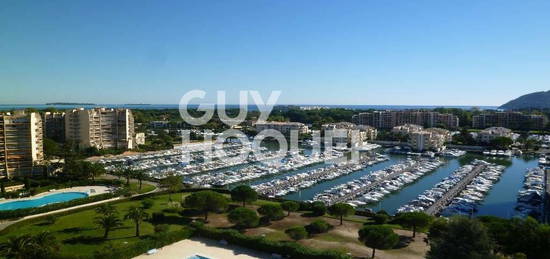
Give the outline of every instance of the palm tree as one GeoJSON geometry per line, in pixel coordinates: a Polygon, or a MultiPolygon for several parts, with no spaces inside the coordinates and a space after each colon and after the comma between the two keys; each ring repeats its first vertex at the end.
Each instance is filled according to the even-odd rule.
{"type": "Polygon", "coordinates": [[[5,242],[0,245],[0,253],[7,258],[22,259],[29,258],[30,252],[30,246],[28,246],[32,243],[32,239],[30,235],[21,235],[23,236],[11,237],[5,242]]]}
{"type": "Polygon", "coordinates": [[[114,215],[118,214],[118,213],[115,207],[108,203],[106,203],[96,208],[95,210],[97,214],[106,215],[114,215]]]}
{"type": "Polygon", "coordinates": [[[121,180],[121,178],[123,174],[123,169],[121,165],[115,165],[115,167],[110,173],[118,178],[118,180],[121,180]]]}
{"type": "Polygon", "coordinates": [[[145,178],[146,176],[145,171],[141,170],[136,170],[134,171],[133,172],[133,176],[138,180],[139,184],[139,190],[143,189],[142,188],[142,182],[145,178]]]}
{"type": "Polygon", "coordinates": [[[97,217],[96,217],[94,222],[99,226],[104,229],[104,233],[103,238],[106,239],[108,238],[108,235],[111,230],[122,225],[121,221],[116,214],[109,214],[97,217]]]}
{"type": "Polygon", "coordinates": [[[123,177],[124,176],[126,179],[126,185],[129,186],[130,184],[130,178],[131,178],[133,174],[133,170],[132,170],[129,168],[122,170],[123,177]]]}
{"type": "Polygon", "coordinates": [[[147,219],[149,215],[145,211],[143,208],[134,206],[130,208],[124,218],[126,219],[130,219],[134,221],[136,229],[136,237],[140,237],[140,225],[143,220],[147,219]]]}
{"type": "Polygon", "coordinates": [[[104,174],[105,174],[105,170],[103,166],[99,164],[92,163],[89,167],[90,172],[89,173],[92,179],[92,181],[95,181],[95,178],[100,176],[104,174]]]}
{"type": "Polygon", "coordinates": [[[33,253],[36,255],[35,258],[42,256],[43,257],[51,257],[51,255],[53,255],[59,250],[59,246],[54,235],[47,231],[44,231],[32,237],[32,241],[33,253]]]}

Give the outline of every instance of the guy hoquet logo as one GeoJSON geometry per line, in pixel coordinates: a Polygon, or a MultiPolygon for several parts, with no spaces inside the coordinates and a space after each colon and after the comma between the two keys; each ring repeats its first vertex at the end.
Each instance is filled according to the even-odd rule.
{"type": "MultiPolygon", "coordinates": [[[[230,128],[219,134],[212,148],[209,152],[215,152],[216,157],[225,157],[226,154],[222,145],[227,139],[234,138],[238,139],[241,145],[252,147],[252,152],[256,160],[260,161],[266,158],[266,154],[260,149],[262,141],[268,138],[277,141],[278,147],[275,157],[283,157],[287,155],[298,155],[299,131],[295,129],[290,129],[286,135],[275,129],[264,129],[254,136],[251,141],[242,131],[232,128],[233,126],[241,124],[246,120],[248,114],[249,100],[250,96],[254,105],[258,107],[259,115],[254,124],[267,123],[269,116],[281,95],[281,91],[272,91],[265,101],[258,91],[251,90],[239,91],[239,111],[236,117],[228,117],[226,110],[226,91],[221,90],[216,92],[217,98],[217,103],[202,103],[201,101],[196,109],[204,114],[199,117],[193,117],[189,112],[189,106],[191,101],[196,100],[204,100],[207,94],[204,90],[191,90],[181,97],[179,104],[179,110],[181,118],[187,123],[194,126],[201,126],[207,124],[213,117],[216,111],[219,119],[230,128]]],[[[349,162],[359,162],[359,152],[353,148],[359,143],[359,130],[332,129],[323,131],[323,137],[320,131],[312,131],[312,138],[313,142],[312,149],[312,154],[319,154],[323,152],[325,157],[330,158],[333,151],[333,139],[338,138],[350,138],[352,150],[349,162]]],[[[190,159],[189,152],[185,147],[190,142],[190,131],[185,129],[182,133],[182,147],[185,159],[190,159]]],[[[341,157],[336,161],[331,157],[330,161],[326,158],[325,162],[341,162],[347,160],[345,157],[341,157]]],[[[238,157],[244,161],[247,159],[251,152],[244,152],[238,157]]],[[[205,134],[205,141],[213,142],[213,134],[205,134]]],[[[212,133],[208,128],[204,133],[212,133]]],[[[212,156],[206,156],[207,160],[212,156]]],[[[280,162],[280,159],[273,161],[280,162]]]]}

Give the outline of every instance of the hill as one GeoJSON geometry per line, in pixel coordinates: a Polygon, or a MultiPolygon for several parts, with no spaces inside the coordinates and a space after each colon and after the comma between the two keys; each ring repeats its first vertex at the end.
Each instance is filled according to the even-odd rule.
{"type": "Polygon", "coordinates": [[[509,110],[516,109],[526,109],[530,108],[541,109],[550,109],[550,90],[545,92],[544,91],[527,94],[519,97],[506,103],[499,107],[501,109],[505,109],[509,110]]]}

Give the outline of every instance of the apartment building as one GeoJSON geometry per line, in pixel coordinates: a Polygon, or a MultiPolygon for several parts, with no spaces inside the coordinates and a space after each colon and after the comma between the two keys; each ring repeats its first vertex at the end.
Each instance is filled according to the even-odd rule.
{"type": "Polygon", "coordinates": [[[502,127],[491,127],[480,131],[477,135],[478,141],[485,143],[489,143],[494,139],[498,137],[505,137],[513,139],[513,134],[512,130],[502,127]]]}
{"type": "Polygon", "coordinates": [[[398,125],[411,124],[416,124],[425,127],[443,127],[451,129],[456,129],[459,125],[459,121],[458,117],[452,114],[446,114],[430,111],[420,111],[412,110],[392,111],[379,111],[360,113],[356,115],[352,116],[352,122],[361,125],[368,125],[380,129],[390,129],[398,125]]]}
{"type": "Polygon", "coordinates": [[[59,112],[45,112],[43,117],[43,121],[44,137],[51,139],[57,142],[64,142],[65,136],[65,113],[59,112]]]}
{"type": "Polygon", "coordinates": [[[44,160],[43,147],[43,135],[42,120],[40,114],[36,113],[27,113],[19,111],[12,114],[8,113],[0,114],[0,178],[9,178],[25,176],[30,176],[42,172],[38,165],[44,160]]]}
{"type": "Polygon", "coordinates": [[[408,143],[411,148],[416,151],[426,151],[424,150],[440,151],[445,148],[446,137],[436,131],[423,130],[421,131],[416,131],[409,134],[409,138],[408,143]]]}
{"type": "Polygon", "coordinates": [[[407,135],[413,132],[421,131],[424,129],[423,126],[418,125],[414,124],[406,124],[402,125],[396,126],[392,128],[392,133],[407,135]]]}
{"type": "Polygon", "coordinates": [[[326,124],[322,125],[322,129],[324,133],[324,136],[327,136],[327,132],[331,131],[330,132],[332,139],[333,144],[339,146],[347,146],[352,144],[353,138],[353,134],[357,134],[355,140],[359,143],[354,143],[359,145],[368,140],[372,140],[376,139],[377,135],[377,129],[373,127],[364,125],[357,125],[352,123],[346,122],[340,122],[338,123],[334,123],[326,124]]]}
{"type": "Polygon", "coordinates": [[[392,132],[408,136],[407,144],[415,151],[426,151],[424,150],[440,151],[445,148],[445,143],[452,140],[452,136],[449,130],[438,128],[430,128],[424,129],[422,126],[413,124],[407,124],[403,125],[397,126],[392,129],[392,132]]]}
{"type": "Polygon", "coordinates": [[[299,134],[305,134],[309,133],[309,127],[306,125],[302,123],[296,122],[283,122],[271,121],[267,121],[265,122],[261,122],[255,123],[255,127],[256,131],[260,132],[264,130],[270,129],[279,131],[283,134],[290,134],[291,131],[294,130],[298,131],[299,134]]]}
{"type": "Polygon", "coordinates": [[[82,148],[93,147],[100,149],[108,149],[112,148],[121,149],[131,149],[136,148],[133,116],[131,110],[127,109],[109,109],[105,108],[85,109],[81,108],[67,111],[65,115],[65,135],[66,141],[70,141],[78,145],[82,148]]]}
{"type": "Polygon", "coordinates": [[[544,128],[548,124],[548,119],[543,115],[530,115],[519,112],[506,111],[508,112],[498,112],[488,113],[477,115],[472,117],[473,123],[473,128],[477,128],[482,129],[492,127],[502,127],[511,129],[522,130],[539,130],[544,128]]]}

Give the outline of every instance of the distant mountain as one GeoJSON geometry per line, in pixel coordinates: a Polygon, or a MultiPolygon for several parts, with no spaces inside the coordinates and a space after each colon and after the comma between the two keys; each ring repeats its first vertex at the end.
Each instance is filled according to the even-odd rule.
{"type": "Polygon", "coordinates": [[[506,103],[499,107],[501,109],[511,110],[518,109],[527,109],[531,108],[538,109],[550,109],[550,90],[545,92],[544,91],[527,94],[519,97],[506,103]]]}

